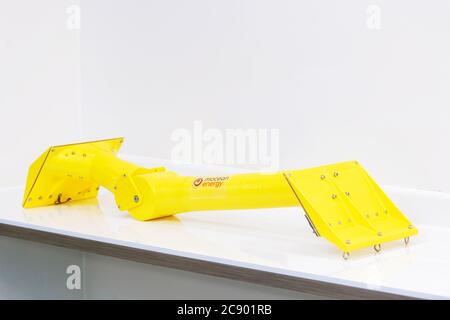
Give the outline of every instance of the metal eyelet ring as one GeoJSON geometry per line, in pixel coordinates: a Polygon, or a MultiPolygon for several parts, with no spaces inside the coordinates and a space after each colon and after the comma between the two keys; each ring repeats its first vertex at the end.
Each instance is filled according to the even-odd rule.
{"type": "Polygon", "coordinates": [[[405,245],[408,245],[410,241],[410,237],[405,237],[407,238],[404,238],[405,245]]]}
{"type": "Polygon", "coordinates": [[[343,252],[343,259],[348,260],[348,259],[350,255],[350,253],[348,252],[343,252]]]}
{"type": "Polygon", "coordinates": [[[374,250],[377,252],[380,252],[381,250],[381,244],[375,244],[374,246],[374,250]]]}

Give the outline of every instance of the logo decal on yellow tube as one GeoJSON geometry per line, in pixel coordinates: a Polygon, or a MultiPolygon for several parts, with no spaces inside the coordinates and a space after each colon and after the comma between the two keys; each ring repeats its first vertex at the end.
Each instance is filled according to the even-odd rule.
{"type": "Polygon", "coordinates": [[[193,181],[193,185],[194,187],[198,187],[203,181],[203,178],[199,177],[201,178],[198,178],[193,181]]]}
{"type": "Polygon", "coordinates": [[[222,186],[224,182],[228,180],[230,176],[221,176],[217,177],[204,177],[206,178],[199,177],[194,180],[192,184],[194,188],[201,187],[211,187],[218,188],[222,186]]]}

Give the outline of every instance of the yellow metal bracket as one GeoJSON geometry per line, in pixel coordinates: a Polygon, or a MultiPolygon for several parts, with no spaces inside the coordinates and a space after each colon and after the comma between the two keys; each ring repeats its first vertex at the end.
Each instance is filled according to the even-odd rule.
{"type": "Polygon", "coordinates": [[[120,210],[126,210],[135,218],[141,220],[149,220],[189,211],[266,208],[300,206],[304,209],[307,220],[316,235],[323,237],[331,242],[344,252],[344,258],[348,257],[351,251],[372,246],[378,252],[382,243],[404,238],[407,244],[410,236],[416,235],[418,231],[398,209],[361,166],[358,162],[354,161],[340,163],[308,169],[278,172],[273,174],[240,174],[228,176],[213,176],[203,177],[181,176],[162,167],[154,168],[145,168],[120,159],[116,155],[123,142],[123,138],[112,139],[51,147],[30,166],[24,195],[23,206],[27,208],[58,204],[95,197],[100,186],[111,191],[120,210]]]}
{"type": "Polygon", "coordinates": [[[357,161],[351,161],[309,169],[294,171],[285,173],[286,178],[313,227],[316,233],[330,241],[343,251],[347,253],[365,247],[373,246],[376,252],[380,251],[382,243],[403,238],[408,242],[410,236],[416,235],[418,231],[412,224],[399,210],[372,179],[357,161]]]}

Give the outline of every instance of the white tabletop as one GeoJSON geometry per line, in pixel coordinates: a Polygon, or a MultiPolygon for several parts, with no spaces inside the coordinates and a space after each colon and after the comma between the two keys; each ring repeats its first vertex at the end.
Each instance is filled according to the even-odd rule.
{"type": "MultiPolygon", "coordinates": [[[[154,221],[140,222],[116,208],[113,196],[106,191],[101,192],[98,198],[78,203],[74,202],[62,205],[24,210],[21,206],[23,187],[0,189],[0,202],[2,206],[0,217],[1,224],[39,230],[146,250],[159,252],[287,275],[420,298],[450,298],[450,195],[445,193],[416,191],[402,188],[384,187],[385,191],[403,212],[419,228],[419,235],[412,238],[408,247],[401,241],[384,244],[381,252],[377,254],[370,248],[353,252],[349,260],[344,260],[340,251],[324,239],[314,236],[300,208],[290,208],[236,211],[216,211],[188,213],[154,221]]],[[[180,173],[191,174],[195,168],[171,166],[180,173]]],[[[198,174],[210,173],[197,171],[198,174]]]]}

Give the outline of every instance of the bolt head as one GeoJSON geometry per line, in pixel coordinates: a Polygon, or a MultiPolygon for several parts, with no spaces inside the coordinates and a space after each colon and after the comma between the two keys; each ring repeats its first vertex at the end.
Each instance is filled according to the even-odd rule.
{"type": "Polygon", "coordinates": [[[322,181],[323,180],[326,178],[325,175],[321,175],[320,177],[322,181]]]}
{"type": "Polygon", "coordinates": [[[134,198],[133,199],[135,203],[139,202],[139,196],[138,195],[134,195],[134,198]]]}
{"type": "Polygon", "coordinates": [[[339,175],[339,173],[337,171],[333,173],[334,177],[338,177],[339,175]]]}
{"type": "Polygon", "coordinates": [[[332,199],[336,199],[337,197],[337,195],[336,194],[332,194],[332,199]]]}

